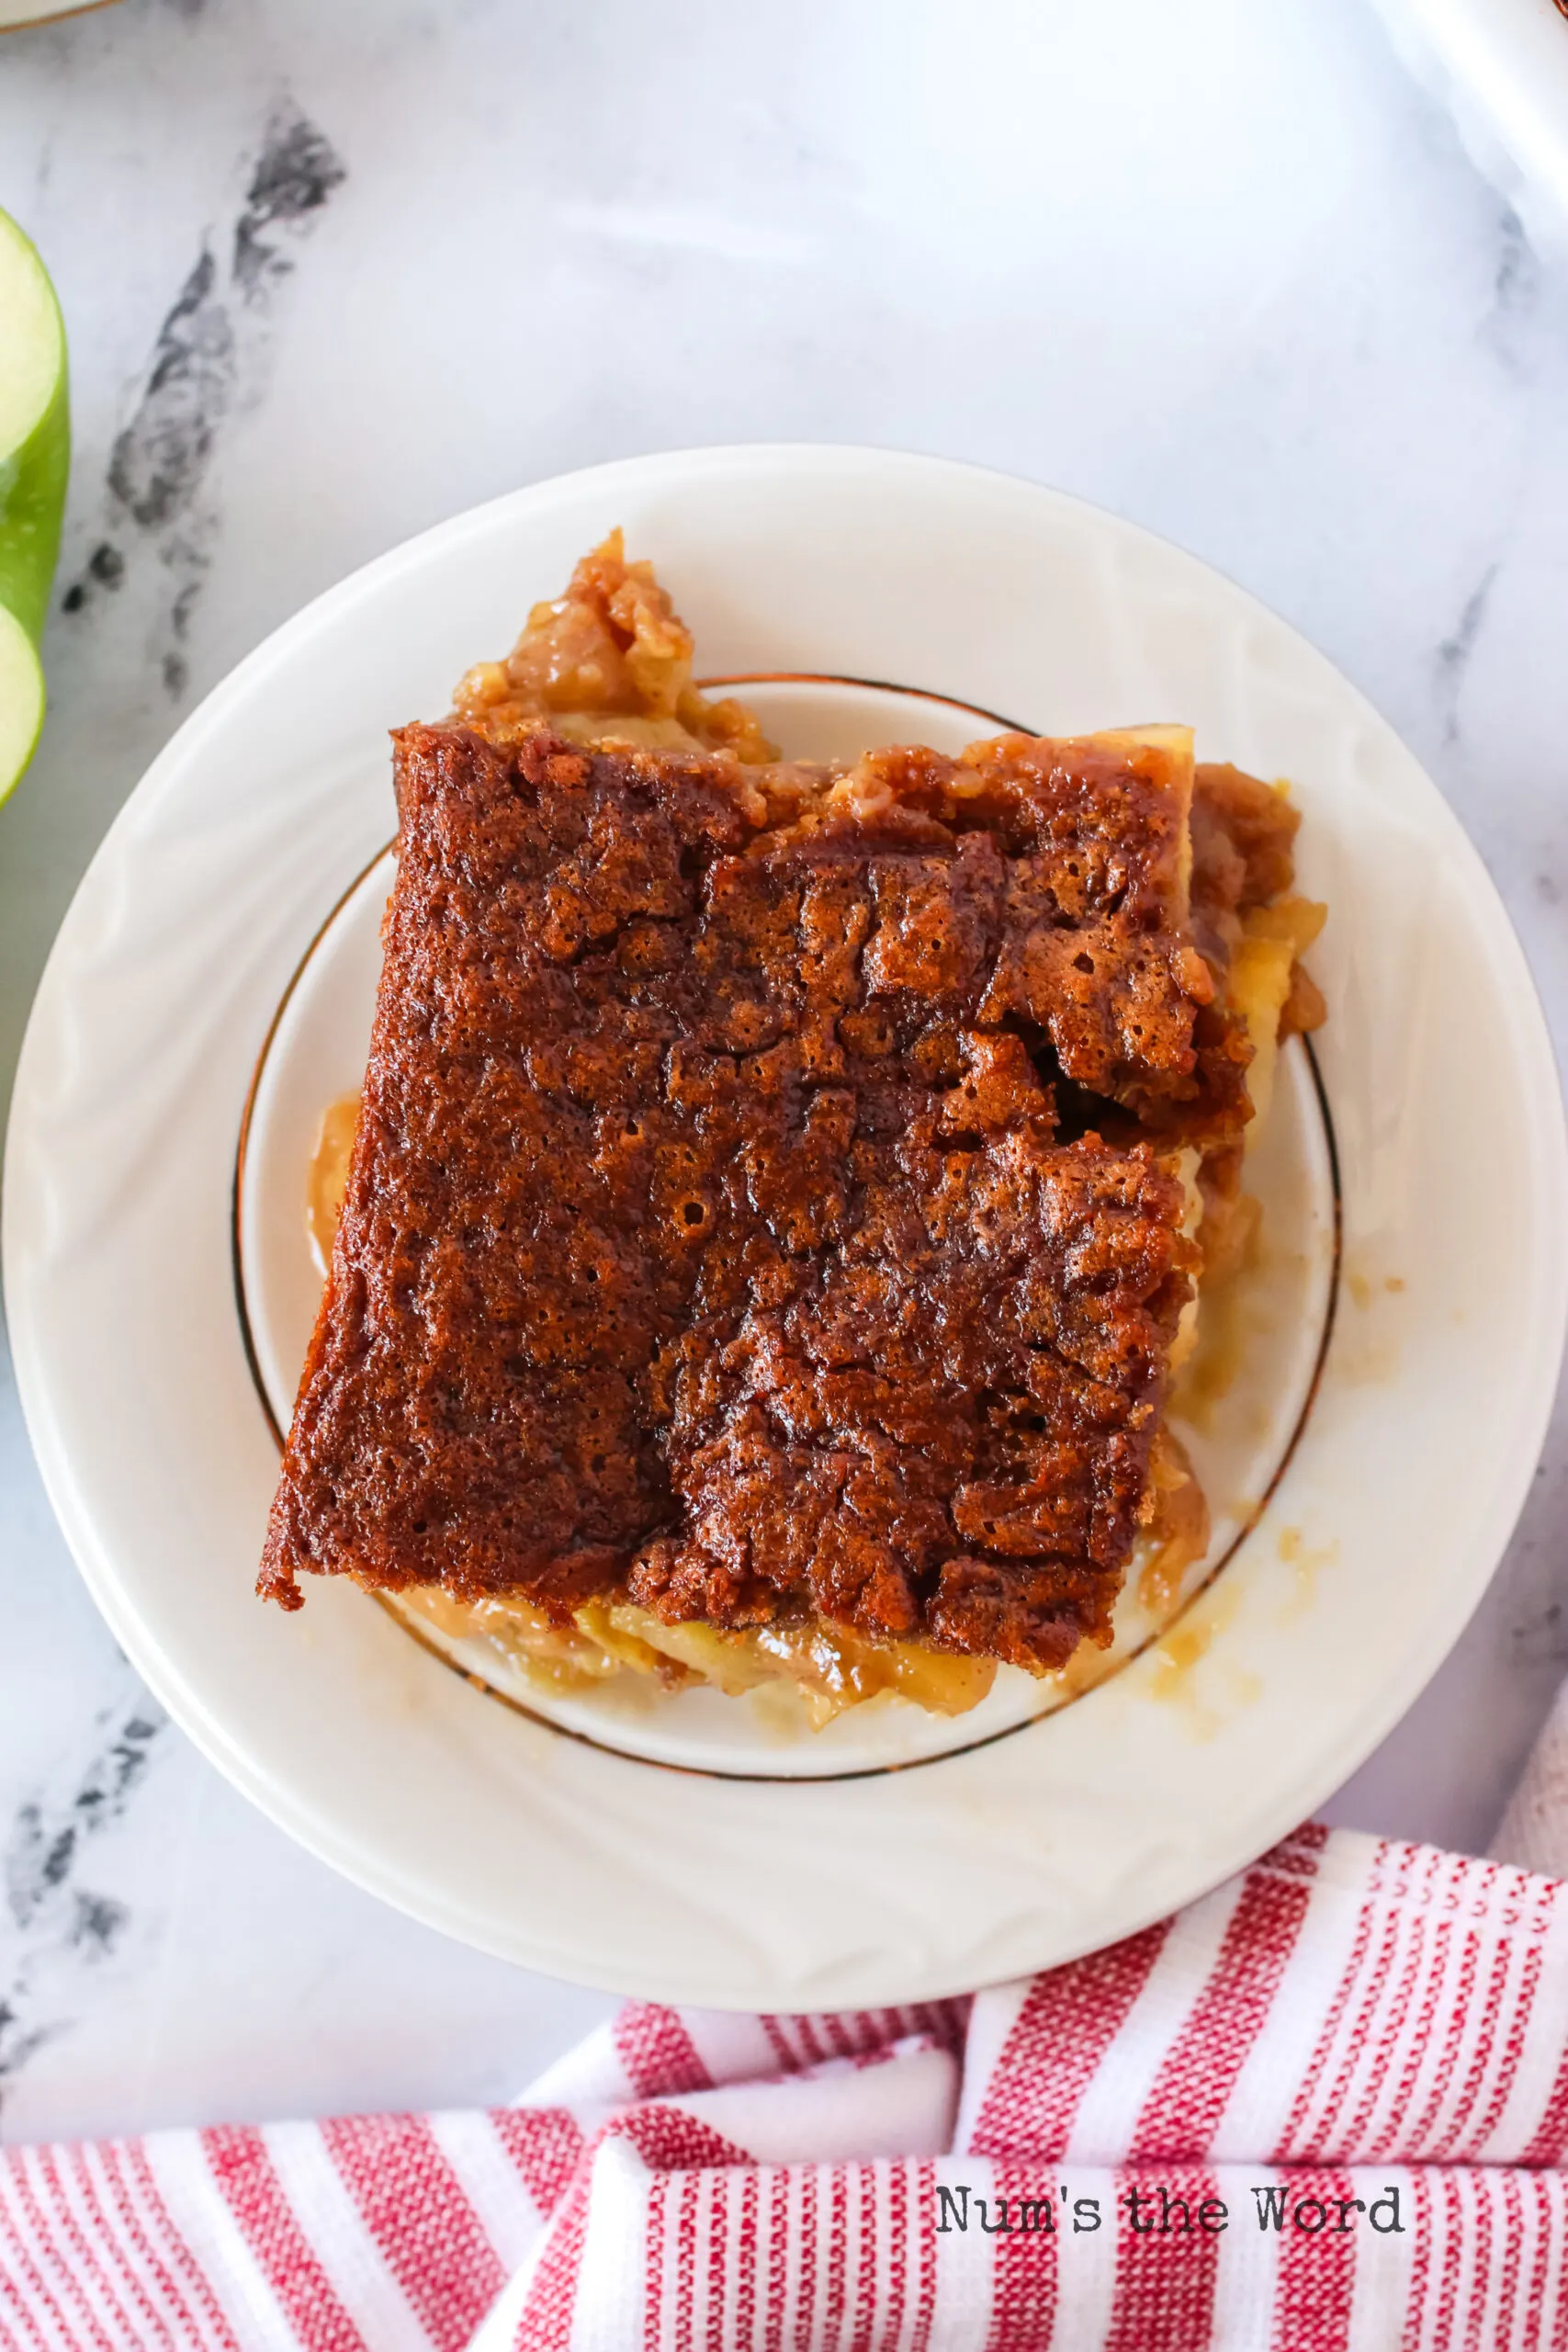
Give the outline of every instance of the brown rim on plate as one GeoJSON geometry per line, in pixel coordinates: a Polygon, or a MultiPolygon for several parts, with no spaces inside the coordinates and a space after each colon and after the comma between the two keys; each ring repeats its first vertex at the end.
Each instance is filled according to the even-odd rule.
{"type": "Polygon", "coordinates": [[[0,38],[8,33],[28,31],[37,27],[51,24],[89,13],[96,13],[112,5],[116,5],[116,0],[76,0],[76,5],[62,8],[51,8],[44,13],[12,18],[0,18],[0,38]]]}
{"type": "MultiPolygon", "coordinates": [[[[450,1672],[516,1713],[556,1735],[632,1764],[708,1780],[817,1786],[934,1767],[1009,1739],[1043,1721],[1042,1713],[929,1757],[815,1774],[730,1770],[635,1754],[615,1742],[558,1723],[449,1656],[434,1638],[403,1618],[392,1595],[362,1588],[406,1634],[450,1672]]],[[[1103,1681],[1110,1682],[1173,1628],[1211,1587],[1255,1531],[1294,1454],[1316,1399],[1337,1321],[1342,1268],[1343,1213],[1339,1154],[1326,1091],[1310,1037],[1302,1035],[1328,1157],[1333,1208],[1333,1245],[1325,1312],[1311,1378],[1294,1425],[1269,1478],[1226,1548],[1172,1618],[1139,1644],[1103,1681]]],[[[231,1192],[231,1244],[236,1310],[245,1359],[261,1409],[280,1455],[286,1443],[262,1375],[244,1284],[242,1203],[247,1150],[255,1101],[278,1029],[300,982],[344,910],[373,871],[397,847],[395,836],[376,852],[339,895],[308,942],[267,1025],[246,1090],[238,1134],[231,1192]]],[[[968,713],[1006,732],[1028,732],[999,714],[939,692],[835,673],[757,671],[710,676],[694,682],[701,689],[799,683],[889,693],[968,713]]],[[[1065,1709],[1104,1685],[1097,1682],[1063,1703],[1065,1709]]]]}

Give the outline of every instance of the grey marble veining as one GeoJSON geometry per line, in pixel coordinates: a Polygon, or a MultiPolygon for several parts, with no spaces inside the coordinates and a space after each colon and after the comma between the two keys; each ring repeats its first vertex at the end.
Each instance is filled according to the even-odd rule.
{"type": "Polygon", "coordinates": [[[219,235],[204,232],[198,254],[160,326],[131,414],[111,444],[101,503],[102,535],[60,598],[60,612],[85,624],[95,600],[124,592],[131,565],[157,566],[152,667],[172,702],[181,702],[190,683],[186,646],[216,551],[222,516],[208,479],[231,408],[259,391],[275,303],[293,271],[298,243],[344,176],[344,167],[323,135],[286,98],[268,115],[240,209],[219,235]]]}
{"type": "MultiPolygon", "coordinates": [[[[1242,581],[1306,632],[1373,697],[1430,768],[1488,861],[1528,947],[1560,1048],[1568,1041],[1568,763],[1562,628],[1568,598],[1568,284],[1463,158],[1448,121],[1406,81],[1365,0],[807,0],[548,8],[516,0],[124,0],[113,9],[0,41],[0,198],[36,234],[58,279],[72,336],[77,446],[65,552],[47,650],[54,705],[39,762],[0,821],[0,1088],[8,1078],[47,943],[95,844],[151,756],[230,665],[308,597],[406,534],[513,484],[634,450],[746,437],[862,438],[977,458],[1079,492],[1165,532],[1242,581]]],[[[0,2135],[20,2138],[174,2120],[504,2097],[609,2004],[472,1955],[389,1913],[292,1847],[222,1784],[139,1687],[85,1596],[39,1486],[9,1384],[0,1383],[0,2135]]],[[[1509,1556],[1456,1653],[1407,1719],[1329,1808],[1337,1820],[1480,1845],[1568,1659],[1568,1432],[1560,1417],[1509,1556]]]]}

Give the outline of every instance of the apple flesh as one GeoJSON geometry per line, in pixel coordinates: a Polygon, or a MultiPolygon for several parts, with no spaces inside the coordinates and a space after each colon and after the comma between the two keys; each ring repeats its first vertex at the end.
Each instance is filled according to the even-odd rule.
{"type": "Polygon", "coordinates": [[[58,555],[69,459],[69,418],[65,335],[58,303],[39,256],[16,223],[0,211],[0,799],[9,791],[26,766],[37,741],[44,713],[44,687],[39,648],[58,555]]]}

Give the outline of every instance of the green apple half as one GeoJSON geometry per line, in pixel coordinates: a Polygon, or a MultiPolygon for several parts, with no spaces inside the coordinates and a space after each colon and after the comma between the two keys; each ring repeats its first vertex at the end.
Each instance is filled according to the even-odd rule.
{"type": "Polygon", "coordinates": [[[69,421],[65,334],[58,303],[39,254],[15,222],[0,211],[0,800],[26,769],[41,729],[46,697],[39,648],[59,549],[69,458],[69,421]]]}

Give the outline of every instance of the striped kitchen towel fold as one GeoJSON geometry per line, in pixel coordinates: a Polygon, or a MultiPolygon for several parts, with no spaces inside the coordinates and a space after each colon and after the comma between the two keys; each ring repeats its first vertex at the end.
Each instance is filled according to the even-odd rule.
{"type": "Polygon", "coordinates": [[[926,2007],[814,2018],[738,2017],[632,2005],[507,2109],[186,2132],[0,2154],[0,2345],[30,2352],[619,2352],[635,2346],[775,2352],[1160,2352],[1562,2346],[1568,2329],[1568,1894],[1560,1881],[1434,1849],[1311,1826],[1176,1918],[1034,1979],[926,2007]]]}

